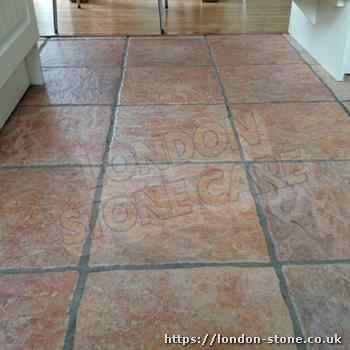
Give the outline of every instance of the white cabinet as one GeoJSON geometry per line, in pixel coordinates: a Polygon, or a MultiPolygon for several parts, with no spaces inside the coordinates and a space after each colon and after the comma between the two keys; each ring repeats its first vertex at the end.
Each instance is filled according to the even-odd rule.
{"type": "Polygon", "coordinates": [[[35,15],[32,0],[0,0],[0,127],[1,127],[27,89],[30,84],[43,84],[43,80],[38,50],[36,45],[39,37],[35,15]]]}
{"type": "Polygon", "coordinates": [[[344,74],[350,73],[350,0],[293,0],[289,29],[290,35],[314,57],[336,80],[340,81],[344,79],[344,74]]]}

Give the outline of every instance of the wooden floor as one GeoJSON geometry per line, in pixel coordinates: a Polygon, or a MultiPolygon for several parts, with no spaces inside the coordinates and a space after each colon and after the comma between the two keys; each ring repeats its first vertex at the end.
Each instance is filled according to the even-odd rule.
{"type": "MultiPolygon", "coordinates": [[[[287,31],[290,6],[290,0],[222,0],[217,3],[202,3],[202,0],[169,0],[169,10],[166,15],[165,24],[167,34],[187,34],[226,33],[275,32],[282,33],[287,31]]],[[[133,35],[160,34],[157,4],[157,0],[90,0],[89,4],[83,4],[83,9],[77,9],[75,4],[71,4],[69,0],[58,0],[59,32],[64,35],[133,35]]],[[[34,0],[41,35],[53,35],[52,0],[34,0]]]]}

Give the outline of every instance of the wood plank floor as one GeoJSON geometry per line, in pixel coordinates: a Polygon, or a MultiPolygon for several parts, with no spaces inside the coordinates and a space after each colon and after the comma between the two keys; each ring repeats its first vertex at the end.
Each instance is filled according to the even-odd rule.
{"type": "MultiPolygon", "coordinates": [[[[240,33],[247,33],[256,32],[263,33],[269,32],[280,33],[287,32],[290,7],[290,0],[222,0],[217,3],[202,3],[202,0],[169,0],[169,10],[165,17],[166,32],[172,34],[240,33]]],[[[159,21],[157,9],[157,0],[90,0],[90,4],[83,4],[83,9],[77,9],[76,4],[71,4],[69,0],[58,0],[59,32],[65,35],[132,35],[159,34],[159,21]]],[[[34,0],[41,34],[46,35],[53,35],[52,6],[51,1],[45,0],[34,0]]]]}

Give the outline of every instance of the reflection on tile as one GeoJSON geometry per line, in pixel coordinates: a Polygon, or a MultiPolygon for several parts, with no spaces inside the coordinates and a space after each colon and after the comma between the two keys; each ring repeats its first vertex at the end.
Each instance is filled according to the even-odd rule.
{"type": "Polygon", "coordinates": [[[263,35],[244,35],[222,36],[209,36],[208,39],[215,60],[218,65],[235,65],[258,64],[278,64],[301,63],[302,61],[295,50],[282,35],[263,35]]]}
{"type": "Polygon", "coordinates": [[[343,81],[337,81],[327,72],[319,65],[313,67],[314,70],[318,75],[333,92],[341,101],[350,100],[350,78],[349,76],[345,76],[345,80],[343,81]]]}
{"type": "MultiPolygon", "coordinates": [[[[287,336],[293,335],[292,326],[286,306],[280,293],[278,281],[272,269],[262,269],[202,268],[189,270],[133,271],[104,272],[89,275],[86,289],[79,312],[77,331],[75,339],[75,349],[113,349],[117,343],[120,349],[152,349],[163,350],[177,346],[165,343],[165,335],[179,334],[192,335],[198,337],[215,333],[227,334],[238,337],[243,333],[264,336],[268,334],[277,334],[287,336]]],[[[260,344],[258,349],[279,349],[279,345],[268,345],[260,344]]],[[[212,348],[221,349],[228,348],[226,344],[216,345],[212,348]]],[[[198,349],[199,345],[189,344],[186,349],[198,349]]],[[[285,349],[295,349],[294,346],[284,345],[285,349]]]]}
{"type": "Polygon", "coordinates": [[[151,67],[127,68],[122,91],[121,104],[128,104],[143,105],[156,104],[206,104],[225,103],[221,93],[219,84],[213,67],[156,67],[151,67]]]}
{"type": "Polygon", "coordinates": [[[21,103],[23,105],[32,105],[65,104],[113,104],[116,93],[118,81],[120,77],[120,68],[116,67],[99,67],[94,69],[86,68],[48,68],[44,70],[45,86],[41,87],[37,86],[30,88],[24,97],[21,103]]]}
{"type": "Polygon", "coordinates": [[[220,67],[220,73],[225,89],[226,95],[231,103],[277,102],[284,101],[307,101],[334,100],[333,96],[314,74],[308,66],[304,64],[291,64],[289,65],[257,65],[235,66],[226,66],[220,67]]]}
{"type": "Polygon", "coordinates": [[[121,39],[105,40],[89,40],[84,39],[80,40],[52,40],[48,41],[41,54],[41,58],[43,66],[48,67],[52,67],[63,66],[69,67],[104,66],[110,66],[121,65],[125,43],[125,40],[121,39]]]}
{"type": "Polygon", "coordinates": [[[61,164],[94,164],[101,163],[106,141],[107,133],[111,117],[111,107],[21,107],[14,113],[0,133],[0,165],[6,165],[61,164]]]}
{"type": "Polygon", "coordinates": [[[252,171],[256,182],[257,192],[261,194],[261,201],[268,220],[268,225],[276,245],[278,258],[282,260],[325,260],[348,259],[350,255],[350,162],[324,162],[322,163],[292,164],[288,163],[275,163],[254,165],[252,171]]]}
{"type": "Polygon", "coordinates": [[[0,292],[1,308],[0,312],[1,324],[0,337],[1,349],[40,350],[48,350],[46,349],[58,350],[62,349],[68,321],[68,310],[76,280],[76,275],[73,271],[64,273],[55,273],[4,275],[0,276],[0,292]]]}
{"type": "Polygon", "coordinates": [[[164,161],[197,160],[240,160],[239,148],[224,105],[209,106],[202,105],[198,106],[154,106],[132,107],[121,107],[118,112],[116,130],[111,148],[110,163],[130,163],[164,161]]]}
{"type": "Polygon", "coordinates": [[[87,168],[43,169],[17,171],[13,170],[0,172],[0,184],[7,190],[2,192],[0,198],[0,215],[1,219],[0,228],[1,235],[0,240],[0,267],[39,267],[76,264],[78,263],[84,241],[86,236],[93,197],[96,186],[97,169],[87,168]]]}
{"type": "Polygon", "coordinates": [[[236,124],[238,128],[246,159],[253,160],[279,160],[302,159],[350,159],[350,120],[340,105],[334,102],[327,102],[323,103],[314,103],[242,104],[232,105],[232,109],[236,119],[236,124]]]}
{"type": "Polygon", "coordinates": [[[191,261],[267,261],[268,257],[264,237],[259,224],[253,199],[249,191],[244,169],[237,165],[196,165],[178,165],[113,167],[108,169],[105,180],[99,223],[92,249],[91,264],[155,263],[191,261]]]}
{"type": "Polygon", "coordinates": [[[342,265],[335,266],[309,267],[286,267],[285,270],[287,277],[290,293],[296,305],[305,330],[306,336],[312,336],[331,337],[337,334],[342,337],[343,345],[322,344],[322,346],[315,345],[310,347],[312,349],[348,349],[350,342],[350,267],[342,265]]]}
{"type": "Polygon", "coordinates": [[[207,45],[205,39],[202,37],[157,37],[153,38],[132,38],[129,43],[128,52],[128,58],[127,62],[128,66],[146,66],[152,64],[171,64],[181,66],[211,65],[211,62],[207,45]]]}

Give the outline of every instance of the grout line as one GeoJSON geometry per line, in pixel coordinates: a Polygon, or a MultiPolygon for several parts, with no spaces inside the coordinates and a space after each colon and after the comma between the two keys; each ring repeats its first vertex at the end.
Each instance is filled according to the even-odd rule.
{"type": "MultiPolygon", "coordinates": [[[[105,167],[130,167],[147,166],[170,165],[176,166],[183,165],[217,165],[224,164],[241,165],[248,164],[252,165],[257,164],[281,164],[285,163],[296,164],[330,163],[344,162],[342,163],[350,162],[350,159],[326,159],[294,160],[260,160],[252,161],[248,160],[244,161],[240,160],[199,160],[159,161],[120,163],[107,163],[105,167]]],[[[73,164],[69,163],[61,164],[57,164],[53,163],[53,164],[13,165],[0,165],[0,171],[23,170],[43,169],[68,168],[97,168],[102,165],[96,164],[73,164]]]]}
{"type": "MultiPolygon", "coordinates": [[[[121,68],[120,64],[100,65],[95,64],[97,65],[50,65],[52,66],[43,65],[42,67],[47,70],[54,69],[63,69],[67,68],[80,69],[91,69],[89,70],[96,68],[96,69],[103,68],[121,68]]],[[[150,68],[160,67],[163,68],[175,68],[173,67],[179,68],[179,65],[176,63],[154,63],[150,62],[150,63],[139,65],[128,65],[128,69],[145,68],[145,67],[150,68]]],[[[200,67],[198,68],[208,67],[212,67],[212,65],[210,64],[185,64],[180,67],[183,68],[193,68],[200,67]]]]}
{"type": "MultiPolygon", "coordinates": [[[[282,267],[277,258],[276,249],[267,225],[267,221],[262,207],[258,197],[255,195],[254,188],[253,179],[251,176],[249,169],[249,163],[246,162],[242,145],[239,137],[239,133],[235,123],[235,119],[230,107],[229,101],[225,92],[225,88],[220,76],[218,67],[215,62],[208,39],[207,41],[207,45],[216,73],[225,102],[228,114],[230,118],[233,132],[239,146],[241,158],[243,162],[250,192],[255,203],[256,208],[256,212],[258,216],[262,231],[264,234],[269,255],[280,285],[280,291],[283,298],[289,311],[289,313],[293,326],[294,332],[296,337],[304,337],[302,326],[295,307],[290,297],[286,278],[282,270],[282,267]]],[[[298,349],[302,350],[306,349],[305,344],[298,344],[298,349]]]]}
{"type": "MultiPolygon", "coordinates": [[[[66,266],[44,267],[18,267],[0,268],[0,275],[38,274],[49,273],[54,273],[74,271],[78,272],[93,273],[111,271],[153,271],[162,270],[185,269],[207,268],[218,267],[247,268],[271,268],[275,266],[270,262],[244,261],[211,262],[209,261],[202,261],[196,262],[192,261],[182,262],[168,262],[160,263],[138,264],[114,264],[110,265],[106,264],[89,266],[70,265],[66,266]]],[[[281,267],[290,266],[299,266],[303,267],[316,266],[328,266],[341,265],[350,266],[350,259],[338,259],[334,260],[310,260],[290,261],[286,260],[280,261],[281,267]]]]}
{"type": "Polygon", "coordinates": [[[58,266],[56,267],[16,267],[4,268],[0,268],[0,275],[3,274],[35,274],[50,273],[55,272],[53,273],[61,272],[74,271],[78,271],[80,267],[76,266],[58,266]]]}
{"type": "MultiPolygon", "coordinates": [[[[101,65],[97,64],[93,65],[69,65],[65,64],[61,65],[47,65],[43,64],[42,68],[46,70],[55,69],[87,69],[112,68],[119,68],[122,66],[117,63],[113,64],[109,64],[101,65]]],[[[160,67],[161,68],[179,68],[179,63],[158,63],[148,62],[148,63],[133,65],[128,65],[128,69],[145,68],[145,67],[150,68],[160,67]]],[[[236,64],[224,64],[219,67],[235,67],[258,66],[275,66],[273,65],[281,66],[304,65],[304,61],[300,63],[285,63],[279,64],[257,63],[243,63],[238,65],[236,64]]],[[[212,64],[183,64],[180,68],[193,68],[200,67],[198,68],[212,67],[212,64]]],[[[40,51],[45,46],[47,41],[44,42],[46,43],[41,46],[40,51]]],[[[280,102],[289,102],[290,100],[285,101],[280,102]]],[[[331,101],[329,100],[320,100],[323,101],[331,101]]],[[[306,102],[312,102],[311,100],[306,102]]],[[[259,103],[264,103],[263,101],[259,103]]]]}
{"type": "Polygon", "coordinates": [[[39,37],[52,41],[59,41],[59,40],[72,41],[87,40],[85,41],[92,40],[125,40],[128,36],[126,35],[122,36],[102,35],[66,35],[62,34],[64,35],[42,35],[39,37]]]}
{"type": "MultiPolygon", "coordinates": [[[[317,72],[314,68],[315,65],[313,65],[306,61],[302,56],[300,51],[288,41],[288,38],[284,36],[284,38],[295,51],[298,55],[304,62],[309,68],[326,89],[329,91],[334,98],[336,102],[338,102],[348,117],[350,117],[350,112],[345,106],[343,102],[345,102],[338,98],[336,94],[317,72]]],[[[322,69],[323,69],[321,65],[320,65],[322,69]]]]}
{"type": "Polygon", "coordinates": [[[119,163],[110,163],[106,166],[111,167],[146,166],[169,165],[178,166],[176,165],[195,164],[213,165],[218,164],[235,164],[239,165],[248,164],[284,164],[282,163],[298,164],[326,163],[350,162],[350,159],[299,159],[291,159],[289,160],[244,160],[246,161],[238,160],[186,160],[164,161],[143,161],[139,162],[119,163]]]}
{"type": "MultiPolygon", "coordinates": [[[[257,104],[255,105],[272,104],[286,104],[290,103],[297,104],[329,103],[335,103],[338,101],[330,100],[324,100],[316,100],[302,101],[298,100],[278,101],[272,101],[250,102],[231,102],[230,105],[250,105],[257,104]]],[[[147,107],[155,107],[162,106],[166,107],[179,106],[187,107],[188,106],[224,106],[224,103],[218,103],[192,103],[182,104],[178,103],[164,104],[155,103],[157,104],[118,104],[117,107],[132,107],[136,108],[147,107]]],[[[24,107],[28,108],[41,107],[112,107],[114,103],[108,104],[81,104],[75,103],[77,104],[22,104],[18,105],[18,108],[22,108],[24,107]]],[[[350,101],[342,101],[345,102],[350,102],[350,101]]],[[[65,68],[70,68],[69,66],[65,68]]]]}
{"type": "Polygon", "coordinates": [[[281,264],[285,266],[310,266],[339,265],[350,265],[350,259],[337,259],[333,260],[307,260],[291,261],[285,260],[287,261],[280,261],[281,264]]]}
{"type": "Polygon", "coordinates": [[[113,106],[112,102],[111,104],[30,104],[20,103],[18,106],[18,108],[44,108],[53,107],[51,108],[58,107],[103,107],[111,107],[113,106]]]}
{"type": "Polygon", "coordinates": [[[206,268],[219,267],[225,267],[248,268],[271,268],[272,264],[269,262],[258,262],[249,261],[245,262],[183,262],[165,263],[151,264],[129,265],[131,264],[123,265],[99,265],[93,266],[89,268],[89,273],[103,272],[110,271],[144,271],[163,270],[186,269],[206,268]]]}
{"type": "MultiPolygon", "coordinates": [[[[345,163],[350,162],[350,159],[309,159],[272,160],[244,160],[246,161],[238,160],[197,160],[192,160],[159,161],[146,161],[122,163],[111,163],[107,162],[105,165],[106,168],[121,167],[133,167],[167,165],[173,166],[188,165],[231,165],[242,165],[247,164],[251,165],[258,164],[302,164],[325,163],[345,163]]],[[[48,169],[46,170],[64,168],[97,168],[101,167],[101,164],[90,164],[68,163],[54,163],[48,164],[8,165],[0,165],[0,172],[5,171],[11,171],[16,170],[20,171],[40,169],[48,169]]]]}
{"type": "Polygon", "coordinates": [[[336,103],[336,101],[332,99],[307,100],[303,101],[299,100],[293,100],[287,99],[289,100],[278,100],[250,102],[231,102],[230,105],[250,105],[275,104],[318,104],[325,103],[323,104],[330,103],[336,103]]]}
{"type": "Polygon", "coordinates": [[[97,65],[51,65],[42,65],[42,68],[45,70],[58,69],[87,69],[91,70],[93,69],[108,68],[121,68],[121,65],[119,64],[101,65],[95,64],[97,65]]]}
{"type": "Polygon", "coordinates": [[[48,169],[63,168],[97,168],[101,166],[98,164],[72,164],[68,163],[58,164],[53,163],[51,164],[41,164],[19,165],[0,165],[0,173],[1,171],[20,170],[30,170],[41,169],[45,169],[50,170],[48,169]]]}
{"type": "Polygon", "coordinates": [[[41,35],[40,38],[46,38],[50,40],[57,40],[62,39],[67,40],[71,39],[74,40],[78,40],[74,38],[89,40],[107,40],[118,39],[135,38],[160,37],[189,37],[196,36],[207,37],[214,36],[227,37],[231,36],[252,35],[269,35],[284,36],[287,32],[265,32],[263,33],[259,32],[237,33],[213,33],[209,32],[201,33],[203,32],[183,33],[166,33],[162,36],[160,32],[159,33],[147,34],[130,34],[118,35],[108,34],[100,35],[84,33],[78,34],[80,33],[75,34],[41,35]]]}
{"type": "Polygon", "coordinates": [[[80,306],[87,280],[89,263],[92,240],[97,222],[100,207],[104,180],[112,136],[116,121],[116,112],[123,84],[126,63],[127,61],[128,45],[129,39],[126,38],[123,55],[123,61],[120,78],[117,85],[116,90],[115,102],[113,106],[110,125],[106,141],[105,151],[104,153],[103,160],[97,180],[97,186],[94,197],[89,225],[88,234],[83,247],[79,263],[79,267],[82,269],[79,273],[79,277],[70,307],[68,326],[64,342],[63,350],[72,350],[74,347],[74,341],[77,325],[77,319],[80,306]]]}

